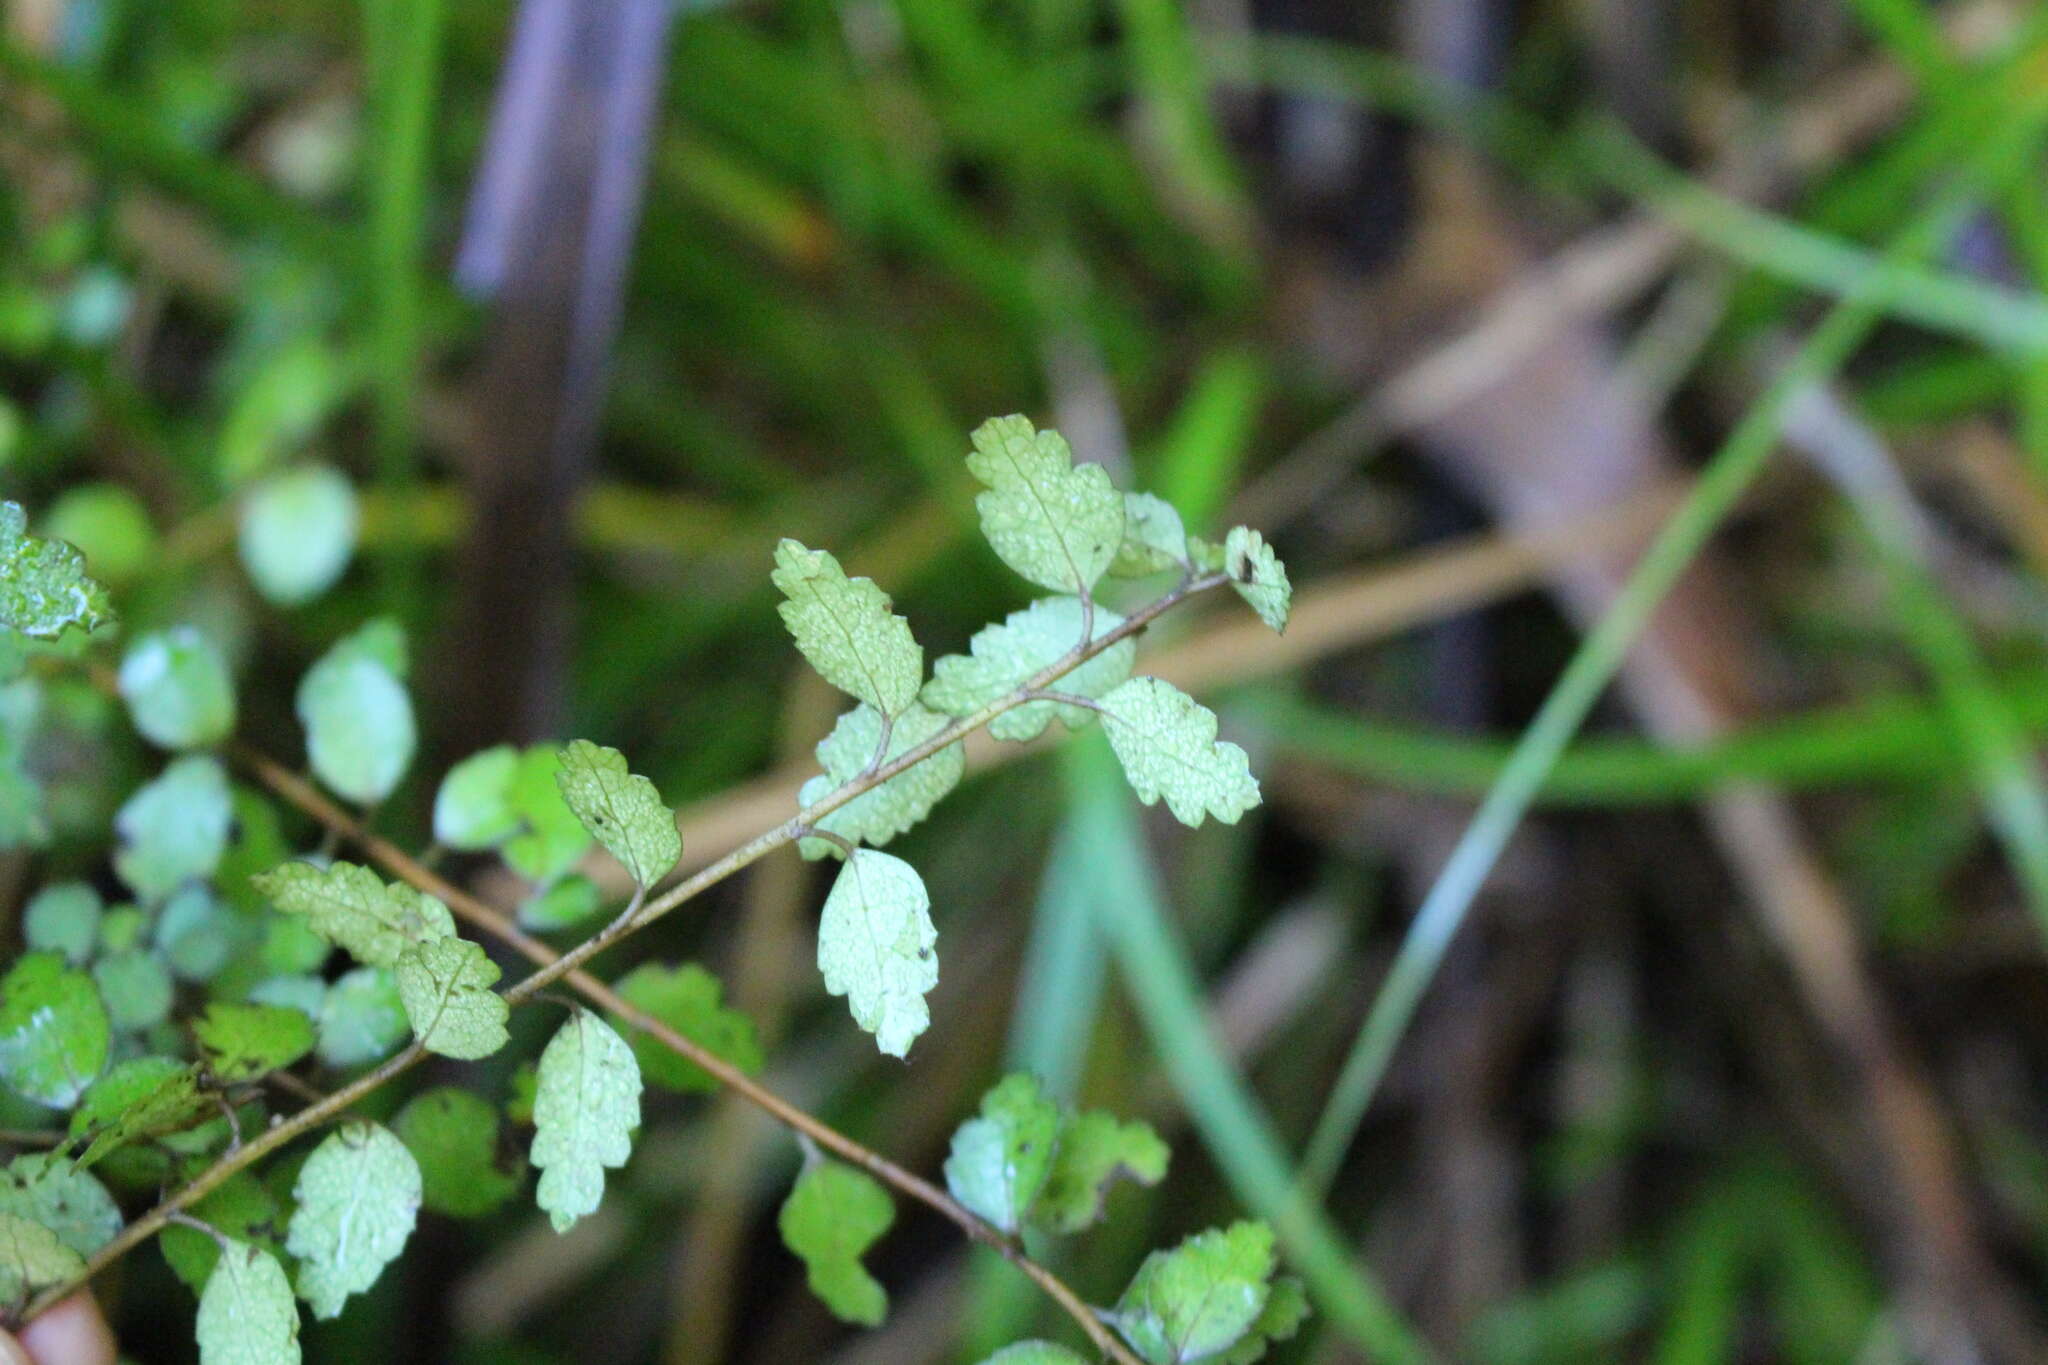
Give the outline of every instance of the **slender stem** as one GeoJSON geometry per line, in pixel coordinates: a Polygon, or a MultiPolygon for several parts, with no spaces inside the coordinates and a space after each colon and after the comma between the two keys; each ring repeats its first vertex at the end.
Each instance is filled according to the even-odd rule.
{"type": "MultiPolygon", "coordinates": [[[[700,1067],[722,1084],[795,1131],[946,1217],[972,1239],[994,1248],[1067,1312],[1101,1353],[1122,1365],[1141,1365],[1079,1295],[997,1229],[936,1186],[911,1173],[767,1089],[718,1056],[632,1004],[580,968],[588,959],[781,846],[814,831],[814,822],[964,738],[1094,656],[1137,633],[1186,598],[1226,582],[1226,575],[1213,574],[1184,582],[1094,640],[1085,631],[1075,647],[1004,696],[951,723],[931,738],[848,782],[816,803],[676,885],[633,915],[630,910],[567,953],[559,954],[490,906],[447,881],[322,794],[311,782],[246,744],[231,744],[231,755],[276,795],[321,823],[330,842],[346,837],[389,873],[447,903],[452,911],[533,961],[538,969],[502,993],[507,1002],[518,1005],[564,978],[580,995],[700,1067]]],[[[82,1274],[37,1296],[23,1316],[24,1322],[56,1303],[235,1173],[343,1110],[429,1055],[417,1041],[362,1078],[235,1149],[132,1223],[88,1261],[82,1274]]]]}
{"type": "Polygon", "coordinates": [[[79,1287],[157,1233],[178,1214],[197,1203],[239,1171],[334,1118],[429,1054],[416,1042],[318,1104],[311,1105],[288,1118],[282,1118],[203,1171],[122,1229],[115,1237],[86,1260],[83,1270],[77,1275],[38,1294],[21,1314],[21,1322],[31,1320],[74,1292],[79,1287]]]}

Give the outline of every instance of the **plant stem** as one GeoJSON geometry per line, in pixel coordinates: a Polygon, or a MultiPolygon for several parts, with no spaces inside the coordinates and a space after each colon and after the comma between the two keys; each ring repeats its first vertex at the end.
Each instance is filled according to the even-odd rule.
{"type": "MultiPolygon", "coordinates": [[[[1096,639],[1083,638],[1074,648],[1003,696],[942,729],[930,739],[855,779],[675,886],[634,914],[624,914],[569,952],[559,954],[489,905],[450,883],[322,794],[311,782],[246,744],[231,745],[232,756],[278,797],[315,819],[331,838],[348,838],[388,873],[445,902],[453,912],[534,962],[538,969],[502,993],[507,1002],[518,1005],[564,978],[583,997],[701,1068],[725,1086],[798,1133],[951,1220],[969,1237],[997,1250],[1061,1307],[1104,1355],[1122,1365],[1143,1365],[1115,1337],[1080,1296],[997,1229],[942,1190],[854,1140],[756,1082],[730,1063],[632,1004],[580,968],[591,957],[811,829],[815,821],[947,748],[1117,642],[1135,635],[1182,600],[1228,581],[1220,572],[1184,582],[1096,639]]],[[[25,1321],[55,1304],[241,1169],[323,1123],[429,1055],[416,1041],[371,1072],[231,1151],[127,1227],[88,1262],[82,1274],[35,1297],[22,1317],[25,1321]]]]}

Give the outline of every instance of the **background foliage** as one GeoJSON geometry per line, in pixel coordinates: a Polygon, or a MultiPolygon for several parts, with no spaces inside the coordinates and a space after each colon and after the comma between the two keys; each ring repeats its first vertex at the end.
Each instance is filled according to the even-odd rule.
{"type": "MultiPolygon", "coordinates": [[[[160,1027],[225,970],[303,980],[325,951],[290,931],[226,945],[240,887],[322,836],[198,750],[235,733],[373,811],[375,827],[561,947],[588,933],[601,893],[573,870],[590,839],[557,813],[555,740],[600,736],[681,811],[693,866],[785,817],[842,702],[798,665],[769,578],[780,538],[826,547],[890,594],[932,656],[956,654],[1025,600],[978,528],[966,435],[986,414],[1028,411],[1127,486],[1161,494],[1197,536],[1263,526],[1302,590],[1279,644],[1237,603],[1148,630],[1139,664],[1214,706],[1264,784],[1260,812],[1190,830],[1133,803],[1099,734],[997,766],[977,747],[955,796],[894,845],[927,883],[947,961],[909,1067],[880,1055],[811,971],[813,929],[838,865],[785,850],[603,959],[635,1005],[690,1012],[744,1071],[929,1177],[1002,1075],[1027,1070],[1067,1112],[1147,1119],[1174,1148],[1164,1182],[1120,1186],[1106,1227],[1044,1252],[1088,1300],[1115,1305],[1148,1252],[1202,1231],[1256,1260],[1260,1215],[1317,1310],[1279,1360],[1419,1352],[1484,1362],[2038,1359],[2045,1246],[2041,926],[2048,921],[2048,816],[2030,738],[2041,727],[2048,414],[2040,15],[2027,7],[1882,0],[1616,5],[817,2],[691,8],[674,22],[596,456],[565,483],[521,478],[497,314],[448,283],[508,44],[503,5],[20,3],[1,46],[0,491],[33,514],[0,534],[11,573],[23,530],[76,544],[118,616],[118,677],[49,669],[0,689],[0,906],[51,977],[86,975],[132,1033],[160,1027]],[[219,860],[226,905],[175,898],[185,868],[219,860]],[[1635,650],[1596,619],[1642,622],[1667,582],[1679,586],[1635,650]],[[124,912],[122,886],[164,888],[154,922],[124,912]]],[[[555,1026],[512,1013],[513,1046],[470,1069],[429,1065],[364,1107],[408,1144],[508,1182],[447,1181],[422,1160],[414,1251],[339,1318],[305,1325],[308,1358],[483,1361],[969,1360],[1066,1322],[996,1257],[911,1203],[860,1219],[867,1272],[786,1253],[791,1182],[832,1170],[673,1058],[601,1208],[560,1239],[523,1197],[524,1138],[478,1150],[463,1093],[518,1097],[555,1026]],[[891,1306],[874,1332],[838,1326],[812,1292],[870,1317],[874,1284],[891,1306]]],[[[99,1289],[137,1360],[184,1360],[212,1242],[180,1227],[99,1289]]],[[[318,1016],[305,1070],[345,1079],[408,1036],[400,985],[361,967],[254,1003],[318,1016]]],[[[210,1195],[215,1224],[279,1251],[298,1168],[210,1195]]],[[[40,1082],[69,1103],[81,1062],[53,1057],[40,1082]]],[[[48,1111],[5,1116],[29,1152],[48,1111]]]]}

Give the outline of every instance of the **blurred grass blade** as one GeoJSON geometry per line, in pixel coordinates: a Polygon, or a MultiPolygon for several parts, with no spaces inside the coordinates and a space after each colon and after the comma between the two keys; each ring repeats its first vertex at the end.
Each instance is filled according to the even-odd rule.
{"type": "MultiPolygon", "coordinates": [[[[445,7],[442,0],[365,0],[364,12],[369,80],[370,135],[368,229],[371,281],[370,360],[374,418],[372,437],[378,481],[386,492],[402,492],[415,484],[422,349],[422,289],[428,209],[429,150],[445,7]]],[[[419,558],[401,549],[383,558],[387,608],[409,616],[419,558]]]]}
{"type": "MultiPolygon", "coordinates": [[[[1730,511],[1774,451],[1791,401],[1844,364],[1874,325],[1896,272],[1879,273],[1876,292],[1862,292],[1836,305],[1737,425],[1628,580],[1606,615],[1582,642],[1520,741],[1423,903],[1352,1048],[1307,1148],[1303,1179],[1309,1192],[1326,1191],[1452,937],[1545,779],[1671,587],[1730,511]]],[[[1888,265],[1919,258],[1942,242],[1989,181],[2024,164],[2019,154],[2034,148],[2045,104],[2040,92],[2030,96],[1976,143],[1967,161],[1884,254],[1888,265]]]]}
{"type": "Polygon", "coordinates": [[[2048,300],[1982,283],[1970,278],[1885,260],[1847,242],[1808,229],[1718,193],[1668,167],[1614,123],[1598,119],[1587,124],[1578,138],[1587,171],[1640,201],[1693,236],[1757,270],[1846,299],[1883,296],[1885,311],[1895,317],[1976,341],[1995,350],[2038,356],[2048,349],[2048,300]]]}
{"type": "Polygon", "coordinates": [[[1107,939],[1153,1044],[1201,1136],[1241,1198],[1278,1231],[1291,1268],[1301,1274],[1314,1301],[1340,1331],[1377,1360],[1391,1365],[1433,1359],[1429,1348],[1406,1323],[1324,1214],[1302,1197],[1272,1126],[1218,1048],[1193,971],[1169,925],[1134,806],[1117,765],[1098,735],[1074,743],[1070,771],[1074,818],[1094,829],[1101,843],[1095,867],[1097,930],[1107,939]]]}
{"type": "Polygon", "coordinates": [[[1998,693],[1966,622],[1947,601],[1930,564],[1926,527],[1890,452],[1823,389],[1814,388],[1794,404],[1787,427],[1788,438],[1807,449],[1854,506],[1868,532],[1909,644],[1932,680],[1991,822],[2015,867],[2030,909],[2044,935],[2048,937],[2048,798],[2023,727],[1998,693]]]}

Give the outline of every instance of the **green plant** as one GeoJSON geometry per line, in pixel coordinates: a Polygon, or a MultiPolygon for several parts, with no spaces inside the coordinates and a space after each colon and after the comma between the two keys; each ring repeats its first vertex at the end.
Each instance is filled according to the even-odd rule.
{"type": "MultiPolygon", "coordinates": [[[[816,750],[821,767],[791,817],[686,877],[675,814],[618,751],[588,742],[476,753],[445,775],[432,809],[436,847],[494,853],[533,888],[515,920],[450,884],[335,801],[373,811],[407,775],[417,748],[404,634],[378,619],[341,638],[301,679],[294,699],[315,784],[235,739],[235,673],[207,633],[183,626],[128,641],[115,670],[81,640],[112,622],[110,599],[69,544],[30,535],[21,508],[0,503],[0,768],[8,844],[49,837],[36,715],[63,688],[116,692],[141,736],[173,757],[111,817],[112,869],[134,900],[111,907],[84,881],[43,886],[25,909],[26,952],[0,980],[0,1073],[18,1106],[69,1117],[0,1179],[0,1303],[14,1321],[32,1316],[149,1239],[196,1292],[203,1361],[296,1361],[297,1293],[319,1318],[334,1317],[401,1253],[421,1208],[458,1217],[491,1212],[523,1188],[525,1162],[505,1160],[502,1132],[530,1126],[536,1201],[562,1232],[599,1207],[608,1172],[630,1159],[644,1085],[732,1089],[796,1131],[806,1157],[779,1224],[820,1299],[847,1321],[880,1323],[888,1298],[860,1258],[894,1218],[891,1191],[929,1205],[1010,1260],[1065,1309],[1098,1354],[1128,1362],[1253,1361],[1306,1315],[1301,1287],[1277,1273],[1272,1230],[1246,1221],[1148,1256],[1113,1309],[1095,1310],[1025,1251],[1023,1237],[1076,1234],[1099,1221],[1115,1181],[1160,1182],[1168,1150],[1146,1124],[1062,1107],[1025,1073],[1004,1078],[954,1135],[942,1190],[763,1088],[753,1029],[701,966],[644,964],[612,987],[584,969],[592,958],[783,844],[839,864],[816,935],[822,982],[885,1053],[904,1058],[926,1029],[940,962],[928,895],[914,867],[880,847],[921,821],[964,775],[963,738],[981,727],[1012,743],[1100,721],[1131,787],[1184,822],[1235,821],[1260,798],[1243,749],[1218,739],[1216,716],[1164,681],[1133,674],[1138,634],[1189,597],[1228,585],[1277,631],[1289,613],[1288,575],[1255,530],[1203,542],[1158,497],[1117,492],[1100,466],[1074,463],[1064,439],[1013,416],[982,425],[969,456],[983,533],[1000,559],[1049,595],[989,626],[926,674],[922,648],[877,585],[790,539],[773,555],[783,621],[815,671],[856,701],[816,750]],[[475,1062],[506,1048],[513,1007],[569,1009],[507,1101],[447,1086],[417,1095],[387,1125],[351,1111],[428,1056],[475,1062]],[[326,834],[319,850],[289,858],[274,801],[312,817],[326,834]],[[586,868],[602,847],[632,890],[609,919],[586,868]],[[458,920],[535,965],[500,991],[501,968],[458,920]],[[1119,611],[1097,599],[1105,575],[1159,589],[1119,611]],[[533,933],[596,921],[594,932],[559,954],[533,933]],[[169,1190],[147,1210],[125,1220],[115,1196],[169,1190]],[[366,864],[332,857],[341,842],[360,849],[366,864]],[[334,949],[354,964],[328,980],[334,949]]],[[[256,587],[279,604],[316,597],[345,567],[355,536],[354,496],[326,472],[273,478],[245,502],[239,547],[256,587]]],[[[1028,1341],[997,1353],[1009,1365],[1081,1359],[1064,1346],[1028,1341]]]]}

